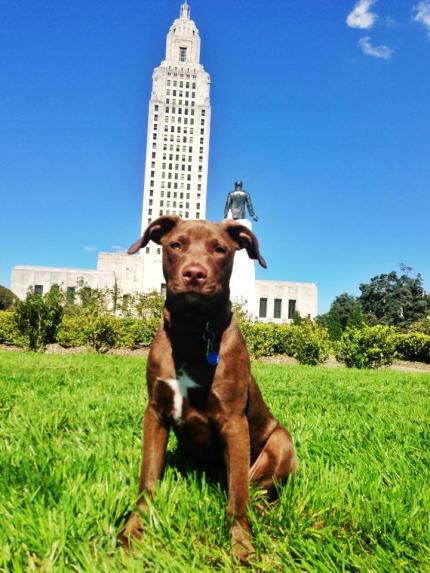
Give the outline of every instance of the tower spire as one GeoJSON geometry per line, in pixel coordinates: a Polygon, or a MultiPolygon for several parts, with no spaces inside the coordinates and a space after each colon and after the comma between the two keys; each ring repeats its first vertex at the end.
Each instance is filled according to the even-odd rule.
{"type": "Polygon", "coordinates": [[[181,5],[180,10],[180,18],[183,18],[190,19],[190,7],[187,1],[188,0],[184,0],[186,1],[181,5]]]}

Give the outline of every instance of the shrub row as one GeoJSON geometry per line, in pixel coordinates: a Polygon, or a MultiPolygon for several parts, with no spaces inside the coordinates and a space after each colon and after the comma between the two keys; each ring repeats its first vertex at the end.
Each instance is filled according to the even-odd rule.
{"type": "Polygon", "coordinates": [[[25,346],[25,337],[19,333],[16,322],[15,317],[13,312],[9,311],[0,311],[0,343],[9,345],[20,346],[20,347],[25,346]]]}
{"type": "Polygon", "coordinates": [[[104,352],[114,347],[118,347],[133,349],[150,346],[160,322],[160,318],[151,318],[143,320],[130,318],[117,318],[107,313],[105,314],[97,314],[65,316],[57,332],[57,342],[65,347],[90,346],[98,352],[104,352]]]}
{"type": "MultiPolygon", "coordinates": [[[[412,361],[420,361],[430,363],[430,336],[419,332],[406,334],[396,332],[393,327],[379,325],[345,330],[339,342],[331,344],[326,329],[318,326],[309,321],[291,325],[269,324],[240,320],[240,327],[250,353],[254,357],[271,356],[277,354],[295,357],[300,363],[314,365],[324,362],[330,353],[334,353],[337,359],[349,367],[364,368],[376,368],[391,364],[396,357],[412,361]]],[[[150,346],[161,319],[155,317],[143,320],[134,318],[117,318],[108,313],[87,312],[73,315],[64,315],[56,333],[55,341],[65,347],[90,346],[100,353],[114,347],[135,348],[150,346]]],[[[19,332],[14,312],[0,311],[0,343],[28,347],[29,343],[25,336],[19,332]]]]}
{"type": "Polygon", "coordinates": [[[430,336],[419,332],[413,332],[415,333],[401,334],[396,334],[396,348],[399,358],[411,361],[418,361],[430,363],[430,336]]]}
{"type": "Polygon", "coordinates": [[[327,330],[317,326],[309,321],[304,321],[299,325],[286,325],[270,323],[264,323],[242,322],[240,327],[250,354],[256,358],[278,354],[283,354],[294,357],[302,364],[316,365],[325,361],[329,354],[330,346],[327,330]]]}
{"type": "Polygon", "coordinates": [[[391,327],[380,325],[374,326],[364,326],[360,328],[348,328],[343,332],[340,341],[336,342],[335,351],[337,360],[344,362],[347,367],[364,368],[376,368],[391,365],[396,356],[396,350],[395,331],[391,327]]]}
{"type": "MultiPolygon", "coordinates": [[[[117,318],[107,313],[84,313],[73,315],[64,315],[56,333],[55,341],[62,346],[67,348],[85,346],[93,348],[98,352],[104,352],[114,347],[121,347],[133,349],[150,345],[160,322],[160,318],[152,318],[144,320],[129,318],[117,318]]],[[[15,317],[13,312],[0,312],[0,343],[25,347],[29,347],[29,342],[24,335],[20,334],[18,330],[15,317]]]]}

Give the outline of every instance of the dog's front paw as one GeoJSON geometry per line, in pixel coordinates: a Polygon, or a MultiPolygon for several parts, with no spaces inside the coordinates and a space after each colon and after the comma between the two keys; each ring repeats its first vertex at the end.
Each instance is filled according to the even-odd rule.
{"type": "Polygon", "coordinates": [[[123,548],[127,551],[130,549],[130,546],[133,539],[138,540],[142,539],[143,523],[142,519],[140,515],[137,511],[133,511],[128,518],[123,528],[118,537],[118,541],[123,548]]]}
{"type": "Polygon", "coordinates": [[[243,564],[247,564],[255,555],[255,551],[251,543],[251,535],[248,524],[242,525],[236,522],[232,527],[231,534],[231,548],[233,557],[238,560],[243,564]]]}

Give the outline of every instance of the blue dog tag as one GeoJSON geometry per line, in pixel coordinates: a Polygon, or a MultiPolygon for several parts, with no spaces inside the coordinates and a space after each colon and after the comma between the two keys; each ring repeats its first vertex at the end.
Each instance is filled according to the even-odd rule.
{"type": "Polygon", "coordinates": [[[219,361],[219,353],[214,351],[209,351],[207,354],[207,359],[209,364],[213,366],[214,366],[218,365],[219,361]]]}

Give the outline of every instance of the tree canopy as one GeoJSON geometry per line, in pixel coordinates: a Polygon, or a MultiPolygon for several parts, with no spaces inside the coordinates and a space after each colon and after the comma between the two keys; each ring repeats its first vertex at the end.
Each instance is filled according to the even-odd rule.
{"type": "Polygon", "coordinates": [[[14,293],[9,289],[1,285],[0,286],[0,310],[7,310],[11,308],[18,300],[18,299],[14,293]]]}
{"type": "Polygon", "coordinates": [[[361,293],[358,299],[368,322],[399,326],[406,326],[423,318],[430,314],[430,298],[423,288],[423,281],[420,274],[412,275],[409,268],[401,266],[402,274],[393,271],[387,274],[381,274],[371,278],[369,283],[363,283],[359,286],[361,293]]]}

